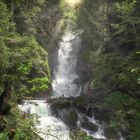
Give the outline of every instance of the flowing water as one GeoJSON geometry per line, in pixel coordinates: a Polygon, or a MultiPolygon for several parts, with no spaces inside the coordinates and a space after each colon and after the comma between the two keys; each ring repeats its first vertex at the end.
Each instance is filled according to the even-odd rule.
{"type": "Polygon", "coordinates": [[[19,105],[19,108],[23,111],[28,113],[35,114],[38,116],[38,121],[35,121],[35,125],[37,130],[36,130],[39,135],[45,140],[69,140],[69,131],[66,125],[59,119],[54,116],[51,115],[51,112],[50,105],[45,102],[45,100],[26,100],[23,105],[19,105]]]}
{"type": "Polygon", "coordinates": [[[87,131],[87,134],[94,137],[95,138],[104,140],[102,139],[106,139],[104,135],[104,125],[100,123],[96,120],[95,121],[94,115],[93,113],[92,117],[87,117],[89,122],[90,122],[98,126],[98,131],[94,133],[89,131],[85,129],[83,129],[86,133],[87,131]]]}
{"type": "MultiPolygon", "coordinates": [[[[76,73],[77,61],[78,54],[80,50],[81,45],[81,41],[80,38],[77,33],[69,32],[69,31],[64,34],[60,43],[59,44],[58,59],[57,57],[58,64],[56,69],[54,72],[54,79],[52,84],[54,93],[52,98],[55,97],[61,97],[59,96],[68,97],[75,97],[80,95],[81,89],[79,78],[78,74],[76,73]]],[[[55,116],[57,115],[52,114],[52,111],[49,104],[45,102],[45,100],[41,99],[43,100],[25,100],[23,105],[19,105],[19,108],[24,112],[26,112],[32,114],[36,114],[38,117],[38,121],[35,120],[35,124],[37,133],[45,140],[70,140],[70,131],[68,125],[58,117],[55,116]]],[[[98,131],[95,133],[87,130],[81,127],[81,123],[80,120],[82,116],[79,112],[78,114],[77,127],[81,129],[86,132],[87,132],[87,134],[99,139],[105,139],[104,135],[103,126],[103,125],[99,123],[95,120],[94,115],[90,118],[91,117],[86,117],[89,122],[94,124],[98,126],[98,131]]],[[[60,111],[59,114],[63,115],[64,111],[60,111]]]]}
{"type": "MultiPolygon", "coordinates": [[[[58,64],[57,68],[54,72],[55,77],[52,84],[54,93],[52,97],[61,97],[59,96],[70,97],[72,96],[75,97],[80,95],[81,86],[77,84],[78,79],[79,81],[79,77],[76,73],[76,70],[78,53],[80,49],[81,44],[80,46],[81,41],[77,34],[75,35],[71,32],[66,32],[62,38],[62,40],[59,44],[58,59],[57,57],[58,64]]],[[[19,105],[19,107],[22,111],[27,112],[33,114],[37,114],[39,123],[35,122],[35,125],[37,129],[39,135],[45,140],[58,140],[56,139],[65,140],[69,140],[69,129],[62,120],[52,115],[51,116],[51,112],[50,105],[44,102],[46,101],[43,100],[32,100],[28,101],[24,101],[24,105],[19,105]]]]}
{"type": "Polygon", "coordinates": [[[80,91],[81,91],[80,85],[76,85],[78,84],[76,83],[79,79],[79,77],[76,73],[77,60],[79,49],[80,51],[81,41],[77,34],[76,36],[71,32],[66,32],[63,37],[61,42],[60,43],[59,48],[60,46],[58,53],[58,65],[56,70],[55,71],[54,75],[55,77],[52,84],[54,92],[54,96],[60,97],[61,96],[68,97],[73,96],[75,97],[80,95],[80,91]]]}

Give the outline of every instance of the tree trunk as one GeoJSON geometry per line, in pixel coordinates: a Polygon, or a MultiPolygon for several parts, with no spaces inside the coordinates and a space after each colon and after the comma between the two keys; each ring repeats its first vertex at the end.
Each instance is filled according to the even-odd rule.
{"type": "Polygon", "coordinates": [[[15,6],[15,0],[11,0],[10,9],[11,19],[13,22],[13,18],[15,6]]]}
{"type": "MultiPolygon", "coordinates": [[[[4,86],[4,90],[2,94],[0,96],[0,113],[3,113],[3,111],[5,107],[4,106],[6,105],[6,101],[9,97],[10,99],[11,94],[10,96],[11,91],[11,87],[9,82],[7,81],[5,81],[4,86]]],[[[8,110],[7,109],[7,111],[8,111],[8,110]]]]}

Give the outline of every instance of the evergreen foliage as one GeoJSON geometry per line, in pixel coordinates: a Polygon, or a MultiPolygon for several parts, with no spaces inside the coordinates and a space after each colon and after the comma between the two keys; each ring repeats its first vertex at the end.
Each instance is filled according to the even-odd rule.
{"type": "Polygon", "coordinates": [[[140,139],[138,132],[139,132],[140,121],[140,112],[139,107],[140,88],[139,83],[140,71],[140,58],[139,54],[140,44],[140,4],[139,0],[107,1],[103,1],[102,4],[97,0],[93,1],[85,0],[81,6],[81,8],[79,12],[79,16],[78,20],[79,26],[83,29],[85,33],[82,37],[84,46],[85,44],[84,50],[82,54],[83,58],[82,58],[87,66],[90,73],[89,79],[88,79],[91,83],[93,91],[95,88],[102,89],[102,92],[106,95],[98,101],[98,104],[104,108],[105,107],[109,108],[114,110],[114,117],[110,116],[110,120],[109,124],[112,130],[112,125],[119,130],[121,130],[126,139],[130,140],[135,139],[140,139]]]}
{"type": "MultiPolygon", "coordinates": [[[[57,21],[61,15],[61,20],[63,28],[64,29],[68,23],[79,29],[83,29],[83,34],[81,35],[82,43],[82,49],[81,54],[84,65],[84,72],[83,76],[90,85],[90,95],[95,89],[99,89],[105,95],[95,103],[103,108],[108,108],[113,110],[107,123],[109,131],[111,129],[113,134],[120,130],[127,140],[140,140],[140,105],[139,101],[140,95],[140,0],[83,0],[80,4],[75,7],[71,7],[66,4],[64,0],[1,0],[0,3],[0,140],[6,140],[10,139],[17,140],[29,140],[35,138],[33,132],[32,125],[32,118],[26,116],[17,110],[17,99],[25,97],[30,97],[35,93],[46,92],[50,87],[51,83],[50,72],[47,59],[48,55],[45,49],[47,43],[51,36],[57,21]],[[48,10],[46,15],[43,15],[42,7],[44,7],[48,10]],[[42,20],[44,16],[47,16],[46,21],[42,20]]],[[[87,137],[84,132],[76,133],[71,137],[74,139],[92,139],[91,137],[87,137]]],[[[81,100],[83,106],[85,101],[81,100]]]]}
{"type": "Polygon", "coordinates": [[[11,1],[5,0],[7,1],[0,1],[0,139],[5,140],[13,139],[14,140],[25,140],[34,139],[33,129],[30,127],[33,125],[31,119],[26,114],[22,114],[17,108],[17,102],[16,102],[18,98],[27,97],[31,97],[34,93],[38,93],[43,92],[48,90],[50,85],[50,72],[47,59],[48,55],[46,51],[36,40],[35,36],[32,34],[24,35],[20,35],[17,31],[16,33],[17,27],[16,23],[14,23],[15,13],[16,9],[23,11],[24,7],[31,11],[25,16],[34,16],[30,13],[36,14],[39,10],[38,5],[43,5],[44,1],[37,0],[32,3],[31,1],[14,1],[16,0],[11,1]]]}

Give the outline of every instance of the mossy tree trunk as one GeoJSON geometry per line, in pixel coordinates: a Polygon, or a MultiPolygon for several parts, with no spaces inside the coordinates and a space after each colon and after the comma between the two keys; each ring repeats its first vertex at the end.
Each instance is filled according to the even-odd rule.
{"type": "Polygon", "coordinates": [[[9,107],[6,101],[7,101],[7,98],[8,100],[11,96],[11,84],[7,81],[5,81],[4,84],[4,90],[0,96],[0,114],[4,114],[3,115],[7,113],[9,111],[9,107]]]}

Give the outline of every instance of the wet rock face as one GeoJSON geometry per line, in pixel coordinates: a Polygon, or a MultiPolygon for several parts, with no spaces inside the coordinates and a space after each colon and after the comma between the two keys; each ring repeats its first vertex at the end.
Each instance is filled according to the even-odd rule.
{"type": "Polygon", "coordinates": [[[92,117],[93,115],[93,110],[90,106],[87,110],[86,114],[88,117],[92,117]]]}
{"type": "Polygon", "coordinates": [[[79,85],[80,87],[81,83],[81,79],[80,78],[76,78],[73,82],[77,85],[79,85]]]}
{"type": "Polygon", "coordinates": [[[97,125],[87,121],[85,122],[83,122],[81,126],[85,129],[93,132],[97,132],[98,130],[98,126],[97,125]]]}
{"type": "Polygon", "coordinates": [[[51,106],[52,114],[63,121],[70,129],[71,130],[75,130],[78,128],[82,128],[87,130],[92,133],[96,133],[97,132],[99,128],[98,124],[94,123],[88,118],[92,118],[94,115],[95,120],[98,120],[98,122],[104,122],[105,130],[105,137],[108,139],[115,139],[117,140],[119,138],[119,134],[118,131],[110,127],[110,126],[108,123],[112,117],[113,113],[113,110],[106,108],[101,108],[101,107],[96,105],[90,104],[90,101],[84,97],[77,97],[77,99],[75,98],[64,98],[50,99],[46,101],[50,104],[51,104],[51,106]]]}
{"type": "Polygon", "coordinates": [[[69,109],[67,112],[67,113],[64,120],[65,120],[66,124],[68,125],[71,130],[72,130],[72,129],[77,127],[77,121],[78,117],[75,109],[69,109]]]}
{"type": "Polygon", "coordinates": [[[83,105],[78,105],[77,107],[78,111],[79,111],[84,114],[88,116],[88,117],[92,117],[93,115],[93,111],[92,107],[87,107],[83,105]]]}
{"type": "MultiPolygon", "coordinates": [[[[83,85],[82,90],[82,95],[86,95],[90,93],[89,90],[90,92],[90,82],[87,82],[83,85]]],[[[85,76],[85,73],[84,74],[85,76]]],[[[85,79],[86,79],[86,78],[85,77],[85,79]]]]}
{"type": "Polygon", "coordinates": [[[59,47],[58,43],[56,45],[52,45],[56,47],[53,47],[53,50],[49,50],[48,53],[48,61],[51,71],[51,76],[53,80],[54,78],[54,71],[57,71],[56,67],[58,63],[57,61],[58,53],[58,49],[59,49],[58,45],[59,47]]]}
{"type": "Polygon", "coordinates": [[[56,116],[56,117],[61,119],[66,125],[67,123],[67,125],[70,129],[71,130],[75,129],[77,126],[77,122],[78,118],[77,113],[75,108],[69,108],[65,107],[67,108],[53,108],[52,110],[52,114],[56,116]]]}
{"type": "Polygon", "coordinates": [[[79,111],[84,114],[86,113],[86,107],[85,107],[82,105],[78,105],[77,107],[78,111],[79,111]]]}

